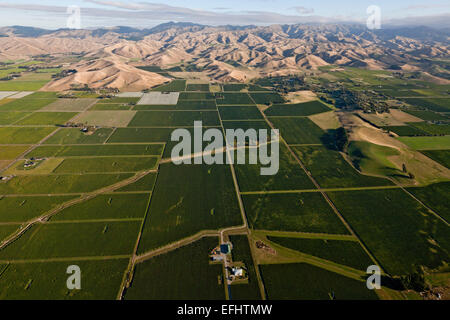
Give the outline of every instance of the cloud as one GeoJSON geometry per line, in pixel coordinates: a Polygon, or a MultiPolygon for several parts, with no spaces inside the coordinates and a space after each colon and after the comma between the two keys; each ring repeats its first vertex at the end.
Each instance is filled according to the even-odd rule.
{"type": "Polygon", "coordinates": [[[310,14],[314,13],[314,9],[313,8],[309,8],[301,6],[298,6],[290,8],[295,10],[300,14],[310,14]]]}
{"type": "MultiPolygon", "coordinates": [[[[157,3],[132,3],[120,1],[84,0],[87,2],[106,7],[86,7],[80,9],[83,17],[109,18],[114,19],[131,19],[135,22],[142,19],[143,27],[148,26],[149,22],[154,21],[160,22],[165,21],[192,22],[211,25],[223,25],[227,24],[236,25],[244,25],[255,24],[259,25],[276,24],[284,24],[307,23],[317,22],[321,23],[330,22],[338,22],[333,18],[328,18],[317,16],[302,17],[298,15],[288,15],[263,11],[227,12],[219,12],[186,8],[157,3]]],[[[67,7],[29,4],[0,3],[0,7],[28,11],[38,11],[46,13],[65,13],[67,7]]]]}
{"type": "MultiPolygon", "coordinates": [[[[264,11],[229,11],[199,10],[158,3],[114,1],[106,0],[85,0],[86,3],[95,4],[95,7],[82,7],[81,12],[83,25],[108,26],[126,25],[141,28],[151,27],[161,23],[170,21],[183,22],[190,22],[214,26],[223,25],[259,25],[282,24],[339,23],[365,23],[365,17],[354,16],[350,17],[327,17],[312,15],[313,9],[302,7],[296,7],[292,10],[299,13],[290,15],[264,11]]],[[[50,28],[50,23],[57,17],[63,20],[67,17],[67,7],[36,4],[30,4],[7,2],[0,2],[0,8],[22,11],[16,15],[18,24],[28,25],[33,12],[37,13],[47,21],[48,25],[39,24],[39,27],[50,28]]],[[[426,16],[422,17],[411,17],[389,21],[396,25],[433,25],[441,28],[450,26],[450,20],[446,21],[440,16],[426,16]]],[[[7,17],[12,15],[5,10],[0,10],[0,22],[2,14],[7,17]]]]}
{"type": "Polygon", "coordinates": [[[421,4],[417,5],[411,5],[403,9],[408,10],[420,10],[444,8],[450,8],[450,4],[421,4]]]}

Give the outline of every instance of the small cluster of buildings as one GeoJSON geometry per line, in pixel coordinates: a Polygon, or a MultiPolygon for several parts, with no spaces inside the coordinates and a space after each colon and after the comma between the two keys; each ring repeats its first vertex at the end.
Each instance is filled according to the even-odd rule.
{"type": "Polygon", "coordinates": [[[29,169],[33,167],[35,167],[43,161],[47,159],[43,158],[34,158],[34,157],[29,160],[25,161],[24,166],[23,164],[24,169],[29,169]]]}
{"type": "Polygon", "coordinates": [[[225,277],[229,285],[237,281],[243,281],[248,280],[248,276],[243,263],[237,262],[233,262],[231,254],[233,248],[231,243],[223,243],[211,251],[209,256],[212,263],[219,262],[224,264],[225,270],[225,277]]]}

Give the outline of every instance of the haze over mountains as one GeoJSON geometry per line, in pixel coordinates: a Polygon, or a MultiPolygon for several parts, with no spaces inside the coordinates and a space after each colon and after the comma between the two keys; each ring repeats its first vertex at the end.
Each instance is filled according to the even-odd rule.
{"type": "MultiPolygon", "coordinates": [[[[328,65],[349,66],[371,69],[388,69],[393,67],[407,71],[419,70],[422,63],[428,59],[449,57],[450,51],[450,31],[423,27],[384,29],[372,31],[361,25],[277,25],[261,27],[252,26],[240,27],[227,26],[213,27],[187,23],[167,23],[153,28],[141,30],[127,27],[118,27],[109,29],[79,30],[62,29],[54,31],[23,27],[0,28],[0,60],[13,60],[37,55],[73,53],[82,54],[84,59],[66,68],[76,69],[77,73],[50,83],[43,89],[50,90],[67,90],[73,84],[86,84],[92,87],[110,87],[134,90],[142,90],[171,80],[160,74],[136,69],[135,65],[152,65],[169,68],[181,63],[189,65],[191,71],[201,71],[214,81],[245,81],[256,77],[272,75],[290,75],[328,65]]],[[[436,75],[436,82],[441,79],[436,75]]]]}

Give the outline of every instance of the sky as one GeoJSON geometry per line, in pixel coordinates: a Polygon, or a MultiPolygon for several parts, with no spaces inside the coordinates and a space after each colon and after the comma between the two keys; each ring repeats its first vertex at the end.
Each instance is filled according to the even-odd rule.
{"type": "Polygon", "coordinates": [[[190,22],[211,25],[247,25],[251,24],[258,25],[304,23],[325,23],[348,22],[366,23],[368,17],[367,8],[373,4],[380,8],[382,23],[388,25],[426,25],[439,28],[450,27],[450,1],[435,0],[352,0],[193,0],[167,0],[163,1],[153,0],[149,1],[145,0],[132,1],[120,0],[0,0],[0,26],[23,25],[51,29],[66,28],[70,20],[69,26],[87,28],[121,26],[128,26],[140,28],[148,28],[168,21],[183,22],[190,22]],[[70,6],[80,7],[80,15],[79,24],[73,24],[73,15],[68,14],[67,9],[70,6]]]}

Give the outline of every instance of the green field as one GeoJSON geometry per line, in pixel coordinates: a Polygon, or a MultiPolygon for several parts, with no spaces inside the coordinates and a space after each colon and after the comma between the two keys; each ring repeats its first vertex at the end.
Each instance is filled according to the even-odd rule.
{"type": "Polygon", "coordinates": [[[255,267],[253,261],[247,236],[245,235],[238,235],[234,236],[230,236],[230,241],[233,245],[232,254],[232,258],[234,262],[243,262],[247,271],[248,275],[248,283],[244,284],[237,284],[231,285],[230,290],[231,300],[257,300],[261,299],[261,296],[256,273],[255,267]]]}
{"type": "Polygon", "coordinates": [[[216,110],[216,105],[214,100],[179,100],[176,105],[136,105],[132,110],[151,111],[163,111],[184,110],[216,110]]]}
{"type": "Polygon", "coordinates": [[[91,192],[116,183],[131,177],[133,174],[98,174],[78,175],[41,175],[18,176],[6,182],[0,184],[0,194],[55,194],[91,192]]]}
{"type": "Polygon", "coordinates": [[[219,105],[254,105],[255,103],[250,97],[247,93],[216,93],[216,103],[219,105]]]}
{"type": "Polygon", "coordinates": [[[223,91],[227,91],[236,92],[243,91],[241,90],[247,89],[247,84],[237,83],[230,83],[226,84],[223,84],[222,87],[223,87],[223,91]]]}
{"type": "Polygon", "coordinates": [[[209,259],[208,255],[211,250],[218,245],[218,238],[214,237],[208,237],[195,242],[187,246],[179,248],[162,255],[160,255],[136,265],[132,285],[126,292],[125,299],[132,300],[166,300],[173,299],[204,300],[221,300],[225,299],[225,291],[223,282],[222,265],[218,264],[213,265],[209,264],[209,259]]]}
{"type": "Polygon", "coordinates": [[[308,116],[324,112],[330,111],[330,108],[325,105],[319,101],[313,101],[309,102],[295,104],[276,104],[265,110],[265,114],[270,117],[273,116],[308,116]]]}
{"type": "Polygon", "coordinates": [[[138,221],[120,222],[103,222],[71,223],[48,223],[34,226],[17,240],[0,251],[0,259],[15,260],[44,259],[68,257],[106,256],[117,255],[127,255],[131,254],[135,245],[141,222],[138,221]]]}
{"type": "Polygon", "coordinates": [[[179,100],[178,103],[179,103],[183,100],[214,100],[215,98],[214,94],[209,92],[181,92],[179,96],[179,100]]]}
{"type": "Polygon", "coordinates": [[[430,185],[426,187],[422,187],[408,188],[407,190],[410,192],[427,206],[436,212],[448,222],[450,222],[450,209],[448,205],[448,200],[450,192],[450,182],[439,183],[430,185]]]}
{"type": "Polygon", "coordinates": [[[114,300],[117,296],[124,272],[128,264],[128,259],[110,259],[112,260],[90,261],[85,261],[47,262],[25,263],[15,263],[9,264],[6,270],[2,274],[0,278],[0,287],[2,288],[0,295],[1,300],[17,299],[24,300],[70,300],[74,299],[81,300],[114,300]],[[66,282],[68,277],[67,268],[71,265],[76,265],[80,267],[82,276],[81,284],[82,290],[68,290],[66,282]]]}
{"type": "Polygon", "coordinates": [[[327,193],[338,209],[382,266],[388,272],[393,275],[402,275],[413,271],[416,265],[424,265],[431,268],[435,268],[449,261],[450,238],[448,236],[448,227],[429,212],[401,189],[389,189],[385,190],[359,191],[344,191],[327,193]]]}
{"type": "Polygon", "coordinates": [[[414,106],[417,106],[422,108],[426,108],[433,111],[440,112],[449,112],[450,110],[449,98],[403,98],[402,100],[414,106]]]}
{"type": "Polygon", "coordinates": [[[226,106],[218,108],[222,120],[258,120],[263,119],[263,117],[256,106],[226,106]]]}
{"type": "Polygon", "coordinates": [[[420,151],[428,157],[448,168],[450,168],[450,150],[423,150],[425,151],[420,151]]]}
{"type": "Polygon", "coordinates": [[[31,114],[30,112],[8,111],[10,112],[6,111],[5,112],[0,112],[0,125],[10,125],[31,114]]]}
{"type": "Polygon", "coordinates": [[[347,234],[348,232],[323,197],[319,192],[311,192],[309,193],[271,194],[251,195],[244,195],[243,199],[248,221],[250,228],[255,229],[279,231],[291,231],[317,233],[347,234]]]}
{"type": "Polygon", "coordinates": [[[398,135],[401,136],[425,136],[429,135],[428,133],[424,131],[417,127],[413,126],[406,125],[404,126],[389,126],[381,127],[384,129],[393,132],[398,135]]]}
{"type": "Polygon", "coordinates": [[[62,128],[56,133],[51,137],[44,142],[44,144],[100,144],[104,142],[109,137],[113,130],[109,128],[102,128],[98,129],[92,134],[86,134],[82,132],[79,128],[62,128]]]}
{"type": "Polygon", "coordinates": [[[162,85],[151,89],[152,91],[171,92],[175,92],[184,91],[186,87],[186,80],[173,80],[173,81],[167,84],[162,85]]]}
{"type": "Polygon", "coordinates": [[[0,127],[0,144],[32,144],[37,143],[56,130],[56,128],[50,127],[0,127]]]}
{"type": "Polygon", "coordinates": [[[279,156],[279,171],[274,175],[261,175],[261,168],[269,166],[259,164],[235,164],[234,166],[238,180],[240,191],[244,192],[253,191],[276,190],[296,190],[313,189],[314,185],[300,166],[284,145],[280,145],[279,156]]]}
{"type": "Polygon", "coordinates": [[[132,144],[128,145],[124,144],[118,145],[106,144],[104,145],[84,145],[62,146],[39,146],[26,155],[26,158],[36,157],[34,158],[53,157],[72,157],[95,156],[114,156],[137,155],[142,156],[161,155],[164,147],[164,144],[132,144]]]}
{"type": "Polygon", "coordinates": [[[84,158],[69,158],[64,160],[53,172],[61,174],[66,173],[101,173],[124,172],[136,172],[146,170],[154,169],[158,163],[159,157],[106,157],[84,158]]]}
{"type": "Polygon", "coordinates": [[[325,135],[324,131],[308,118],[273,118],[273,117],[268,119],[271,121],[275,127],[279,129],[281,136],[285,139],[288,144],[321,144],[321,138],[325,135]]]}
{"type": "Polygon", "coordinates": [[[210,166],[206,165],[182,165],[178,166],[169,163],[161,165],[156,185],[152,197],[148,215],[146,219],[138,251],[142,253],[195,234],[202,230],[213,230],[243,224],[229,167],[225,165],[210,166]],[[176,181],[183,181],[187,183],[173,183],[176,181]],[[197,200],[201,197],[202,201],[197,200]]]}
{"type": "Polygon", "coordinates": [[[264,282],[268,300],[329,300],[333,299],[340,300],[371,300],[378,299],[375,292],[367,289],[365,282],[347,278],[341,275],[304,263],[298,263],[294,264],[284,264],[260,265],[260,268],[264,282]]]}
{"type": "Polygon", "coordinates": [[[27,126],[38,125],[64,125],[68,121],[74,117],[78,113],[66,112],[36,112],[16,123],[16,125],[23,125],[27,126]]]}
{"type": "Polygon", "coordinates": [[[54,98],[46,98],[48,99],[42,98],[40,99],[36,98],[34,99],[30,98],[32,95],[29,96],[21,99],[14,100],[2,106],[1,109],[3,111],[35,111],[41,109],[46,106],[57,100],[54,98]]]}
{"type": "Polygon", "coordinates": [[[22,154],[31,147],[29,146],[0,146],[0,160],[11,160],[15,159],[22,154]]]}
{"type": "Polygon", "coordinates": [[[374,263],[363,249],[359,243],[355,241],[329,240],[317,239],[311,239],[291,238],[267,236],[268,240],[284,247],[324,259],[360,270],[366,271],[369,266],[374,264],[374,263]]]}
{"type": "Polygon", "coordinates": [[[209,86],[209,84],[188,84],[186,88],[186,91],[195,91],[208,92],[210,91],[209,86]]]}
{"type": "Polygon", "coordinates": [[[149,173],[147,175],[135,182],[119,189],[118,188],[117,192],[137,192],[148,191],[152,191],[154,186],[156,182],[156,178],[157,174],[155,173],[149,173]]]}
{"type": "Polygon", "coordinates": [[[410,114],[426,121],[433,121],[446,120],[450,120],[450,118],[442,115],[438,113],[432,111],[424,110],[411,110],[405,109],[407,110],[402,110],[410,114]]]}
{"type": "Polygon", "coordinates": [[[46,80],[24,81],[18,80],[13,80],[9,81],[0,81],[0,91],[35,91],[40,89],[46,84],[50,81],[46,80]]]}
{"type": "Polygon", "coordinates": [[[448,136],[422,137],[402,137],[397,139],[404,143],[411,148],[417,150],[445,150],[450,149],[450,135],[448,136]]]}
{"type": "Polygon", "coordinates": [[[299,158],[311,173],[320,186],[324,188],[338,188],[352,187],[375,186],[391,185],[393,183],[388,180],[380,178],[363,175],[357,172],[343,157],[339,152],[327,149],[323,146],[304,146],[300,147],[293,147],[293,149],[299,158]]]}
{"type": "Polygon", "coordinates": [[[253,100],[256,104],[267,104],[265,105],[274,104],[278,104],[283,103],[285,102],[283,98],[280,94],[273,92],[267,92],[259,93],[251,92],[250,95],[253,100]]]}
{"type": "Polygon", "coordinates": [[[432,124],[424,122],[419,122],[421,123],[410,123],[410,125],[416,128],[425,132],[430,135],[450,135],[450,125],[448,124],[432,124]]]}
{"type": "Polygon", "coordinates": [[[112,135],[108,141],[108,143],[165,143],[170,139],[171,135],[174,130],[173,128],[118,128],[112,135]]]}
{"type": "Polygon", "coordinates": [[[89,200],[70,207],[60,212],[51,218],[51,221],[70,221],[89,220],[112,219],[130,219],[143,218],[147,208],[149,198],[149,194],[144,193],[140,194],[109,194],[101,195],[89,200]]]}
{"type": "Polygon", "coordinates": [[[134,117],[128,125],[128,127],[179,127],[194,126],[194,121],[202,121],[204,126],[215,126],[219,125],[219,119],[216,111],[138,111],[134,117]]]}
{"type": "Polygon", "coordinates": [[[35,217],[39,216],[57,207],[63,203],[75,198],[77,196],[49,196],[45,197],[4,197],[0,198],[0,222],[25,222],[30,220],[35,217]]]}
{"type": "MultiPolygon", "coordinates": [[[[6,238],[6,237],[10,235],[20,227],[19,225],[0,225],[0,241],[6,238]]],[[[0,269],[1,271],[1,266],[0,269]]]]}

